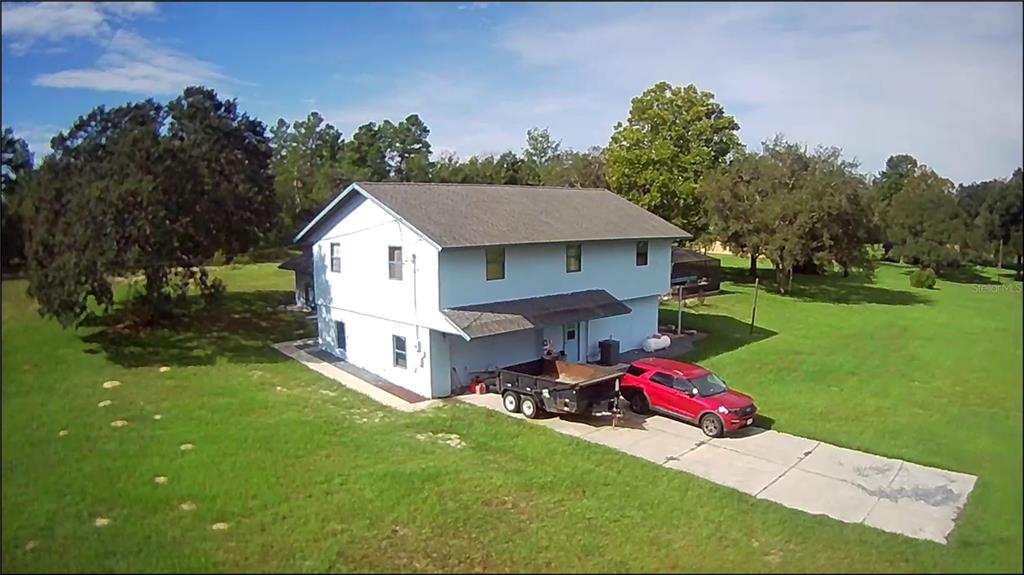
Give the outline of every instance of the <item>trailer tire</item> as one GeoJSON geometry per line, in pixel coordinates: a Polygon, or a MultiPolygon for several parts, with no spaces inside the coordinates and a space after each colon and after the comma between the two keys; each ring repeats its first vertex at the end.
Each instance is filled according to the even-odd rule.
{"type": "Polygon", "coordinates": [[[529,419],[534,419],[538,417],[540,412],[540,408],[534,397],[527,395],[523,395],[520,400],[520,410],[525,417],[529,419]]]}
{"type": "Polygon", "coordinates": [[[505,391],[502,396],[502,403],[505,410],[511,413],[517,413],[520,409],[520,399],[517,393],[510,391],[505,391]]]}

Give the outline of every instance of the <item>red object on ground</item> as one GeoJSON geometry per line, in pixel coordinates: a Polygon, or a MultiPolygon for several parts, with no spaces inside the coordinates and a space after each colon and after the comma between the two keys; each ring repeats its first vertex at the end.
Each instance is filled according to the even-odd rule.
{"type": "Polygon", "coordinates": [[[652,410],[698,424],[706,435],[716,437],[752,424],[756,410],[753,400],[750,396],[728,389],[724,381],[712,372],[698,365],[660,358],[645,358],[633,362],[623,377],[621,394],[628,400],[633,411],[643,413],[652,410]]]}
{"type": "Polygon", "coordinates": [[[476,379],[469,384],[469,389],[471,393],[476,394],[484,394],[487,392],[486,385],[484,382],[478,379],[476,379]]]}

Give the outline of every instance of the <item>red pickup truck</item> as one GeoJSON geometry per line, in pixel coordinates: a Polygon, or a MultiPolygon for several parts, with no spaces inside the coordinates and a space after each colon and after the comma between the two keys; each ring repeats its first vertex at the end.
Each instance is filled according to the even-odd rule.
{"type": "Polygon", "coordinates": [[[621,392],[634,412],[642,414],[654,411],[677,417],[700,426],[703,432],[710,437],[717,437],[752,424],[757,410],[751,397],[728,388],[723,380],[710,371],[697,365],[659,358],[647,358],[632,362],[622,380],[621,392]]]}

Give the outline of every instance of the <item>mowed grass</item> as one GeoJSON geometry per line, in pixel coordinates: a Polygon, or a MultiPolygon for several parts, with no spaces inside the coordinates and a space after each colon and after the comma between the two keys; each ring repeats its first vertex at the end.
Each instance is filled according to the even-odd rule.
{"type": "Polygon", "coordinates": [[[222,308],[184,318],[171,328],[137,336],[118,332],[115,321],[69,331],[39,317],[20,280],[3,282],[3,569],[7,571],[769,571],[989,571],[1021,569],[1021,295],[1018,291],[942,281],[936,291],[910,290],[902,267],[884,265],[874,280],[813,279],[791,298],[761,292],[756,334],[746,335],[752,289],[739,277],[683,321],[713,334],[694,356],[722,373],[735,386],[753,394],[775,428],[873,452],[976,474],[980,479],[949,545],[943,546],[802,513],[491,412],[456,404],[417,414],[396,413],[344,389],[281,355],[266,344],[311,333],[301,318],[276,308],[291,298],[292,275],[267,264],[219,270],[230,289],[222,308]],[[416,436],[428,433],[455,433],[466,443],[461,449],[416,436]],[[97,516],[112,520],[106,527],[94,527],[97,516]],[[103,389],[106,380],[122,381],[117,388],[103,389]],[[178,508],[186,500],[197,506],[190,512],[178,508]]]}

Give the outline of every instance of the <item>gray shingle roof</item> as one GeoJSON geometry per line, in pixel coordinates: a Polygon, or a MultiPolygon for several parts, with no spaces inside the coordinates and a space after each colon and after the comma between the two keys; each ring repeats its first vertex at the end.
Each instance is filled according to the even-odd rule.
{"type": "Polygon", "coordinates": [[[358,186],[390,209],[443,248],[511,244],[618,239],[691,238],[689,233],[605,189],[461,184],[358,182],[358,186]]]}
{"type": "Polygon", "coordinates": [[[467,335],[472,338],[565,323],[626,314],[632,309],[603,289],[584,291],[472,305],[442,310],[444,314],[467,335]]]}

